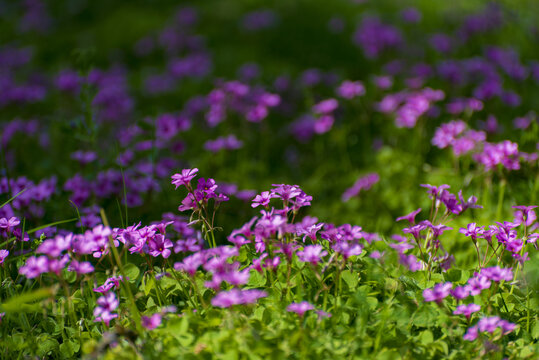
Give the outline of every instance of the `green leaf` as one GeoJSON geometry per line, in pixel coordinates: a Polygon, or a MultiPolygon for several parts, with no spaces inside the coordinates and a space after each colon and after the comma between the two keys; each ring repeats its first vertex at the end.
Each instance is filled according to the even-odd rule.
{"type": "Polygon", "coordinates": [[[37,339],[37,343],[38,347],[37,354],[40,356],[44,356],[48,355],[48,353],[58,349],[59,348],[59,344],[56,340],[52,338],[47,336],[44,336],[37,339]]]}
{"type": "Polygon", "coordinates": [[[46,332],[52,334],[54,331],[56,326],[56,322],[51,318],[50,317],[46,318],[41,321],[41,325],[46,332]]]}
{"type": "Polygon", "coordinates": [[[427,345],[433,342],[433,335],[431,331],[430,330],[426,330],[422,332],[421,333],[419,336],[419,340],[421,344],[426,345],[427,345]]]}
{"type": "Polygon", "coordinates": [[[539,337],[539,323],[537,320],[536,322],[532,329],[531,330],[531,335],[534,339],[538,339],[539,337]]]}
{"type": "Polygon", "coordinates": [[[445,277],[445,281],[449,281],[454,283],[457,282],[461,281],[462,277],[462,271],[458,269],[451,269],[447,271],[444,276],[445,277]]]}
{"type": "Polygon", "coordinates": [[[434,325],[436,321],[439,314],[438,309],[430,305],[426,305],[419,308],[414,315],[412,319],[412,323],[417,326],[428,327],[434,325]]]}
{"type": "Polygon", "coordinates": [[[131,263],[127,263],[124,267],[124,271],[125,275],[129,278],[129,282],[135,282],[137,279],[140,273],[140,269],[135,265],[131,263]]]}
{"type": "Polygon", "coordinates": [[[345,281],[349,288],[352,290],[356,288],[359,281],[359,274],[357,273],[353,273],[349,270],[343,270],[341,274],[341,278],[345,281]]]}
{"type": "Polygon", "coordinates": [[[154,276],[148,275],[144,278],[143,283],[143,288],[145,295],[148,295],[155,286],[155,281],[153,277],[154,276]]]}
{"type": "Polygon", "coordinates": [[[59,346],[60,353],[66,358],[72,358],[75,353],[80,349],[80,345],[73,341],[67,340],[59,346]]]}
{"type": "Polygon", "coordinates": [[[256,288],[264,286],[266,281],[265,277],[257,271],[254,270],[250,272],[250,278],[249,276],[248,286],[256,288]]]}
{"type": "Polygon", "coordinates": [[[377,298],[373,297],[367,297],[366,300],[368,305],[371,310],[375,309],[378,305],[378,301],[377,298]]]}
{"type": "Polygon", "coordinates": [[[77,278],[77,276],[76,272],[72,271],[67,271],[67,269],[63,269],[62,272],[63,278],[67,280],[67,282],[71,284],[75,282],[77,278]]]}

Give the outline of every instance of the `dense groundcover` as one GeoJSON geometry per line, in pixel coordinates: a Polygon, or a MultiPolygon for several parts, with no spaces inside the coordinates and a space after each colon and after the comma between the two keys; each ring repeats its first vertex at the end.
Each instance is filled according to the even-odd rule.
{"type": "Polygon", "coordinates": [[[0,1],[0,358],[5,359],[514,359],[539,359],[539,271],[538,240],[539,144],[539,7],[535,0],[505,1],[288,0],[128,1],[91,0],[0,1]]]}

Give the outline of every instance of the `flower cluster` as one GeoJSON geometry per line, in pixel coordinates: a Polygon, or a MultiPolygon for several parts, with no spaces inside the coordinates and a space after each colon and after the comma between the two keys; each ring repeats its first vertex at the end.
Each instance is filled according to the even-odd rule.
{"type": "Polygon", "coordinates": [[[108,326],[111,320],[118,317],[118,314],[112,312],[117,309],[119,305],[119,301],[116,297],[114,292],[107,292],[97,300],[97,306],[94,310],[93,314],[96,322],[104,322],[108,326]]]}
{"type": "Polygon", "coordinates": [[[497,328],[500,328],[502,335],[506,335],[514,331],[517,325],[509,322],[505,320],[501,319],[497,316],[492,317],[486,317],[479,320],[477,324],[469,328],[468,329],[463,337],[466,341],[472,341],[477,339],[480,333],[486,332],[491,334],[495,332],[497,328]]]}
{"type": "Polygon", "coordinates": [[[215,126],[225,120],[227,115],[227,111],[231,111],[240,114],[250,122],[260,122],[267,117],[270,108],[279,105],[280,101],[280,97],[275,94],[269,93],[260,88],[254,88],[238,81],[231,81],[222,83],[208,94],[206,100],[209,105],[209,109],[206,114],[206,121],[211,126],[215,126]]]}
{"type": "Polygon", "coordinates": [[[433,103],[444,99],[445,95],[443,91],[439,90],[435,90],[428,88],[411,92],[400,92],[387,95],[381,100],[377,106],[378,110],[383,113],[391,113],[395,114],[395,126],[400,127],[411,128],[415,126],[420,116],[427,113],[433,103]]]}

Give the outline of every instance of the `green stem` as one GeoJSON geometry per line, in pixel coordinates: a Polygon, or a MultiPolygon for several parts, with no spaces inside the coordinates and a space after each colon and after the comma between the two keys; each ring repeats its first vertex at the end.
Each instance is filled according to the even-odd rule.
{"type": "Polygon", "coordinates": [[[503,178],[500,183],[500,191],[498,195],[498,202],[497,206],[496,219],[500,219],[501,217],[503,205],[504,196],[506,185],[506,180],[503,178]]]}

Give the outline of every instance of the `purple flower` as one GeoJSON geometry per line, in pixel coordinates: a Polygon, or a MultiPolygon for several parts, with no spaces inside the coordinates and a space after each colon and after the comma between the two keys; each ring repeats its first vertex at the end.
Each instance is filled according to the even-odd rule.
{"type": "Polygon", "coordinates": [[[178,262],[174,264],[175,271],[184,271],[191,276],[195,275],[197,270],[201,265],[205,263],[205,259],[202,253],[198,252],[184,258],[182,262],[178,262]]]}
{"type": "Polygon", "coordinates": [[[422,269],[424,267],[423,266],[422,262],[417,259],[413,254],[407,255],[403,253],[399,253],[399,261],[402,265],[407,267],[410,271],[414,272],[422,269]]]}
{"type": "Polygon", "coordinates": [[[484,208],[480,205],[476,205],[477,201],[477,198],[474,196],[469,197],[468,200],[464,200],[461,189],[458,194],[459,199],[461,204],[460,204],[462,208],[462,212],[468,209],[469,208],[484,208]]]}
{"type": "Polygon", "coordinates": [[[428,184],[422,184],[419,186],[426,188],[427,188],[427,192],[430,196],[430,197],[435,199],[439,198],[444,190],[449,188],[449,185],[445,184],[439,186],[435,186],[428,184]]]}
{"type": "Polygon", "coordinates": [[[505,335],[511,332],[515,329],[517,325],[502,319],[498,322],[498,326],[502,329],[502,334],[505,335]]]}
{"type": "Polygon", "coordinates": [[[515,206],[511,207],[518,210],[515,213],[515,223],[521,224],[525,222],[526,226],[531,226],[533,223],[537,218],[535,211],[533,209],[538,207],[536,206],[515,206]]]}
{"type": "Polygon", "coordinates": [[[151,256],[156,257],[160,255],[164,258],[168,258],[171,254],[170,248],[174,246],[171,240],[165,238],[165,236],[161,234],[157,234],[149,238],[147,242],[148,246],[148,252],[151,256]]]}
{"type": "Polygon", "coordinates": [[[313,112],[319,114],[329,114],[333,112],[338,106],[338,101],[335,99],[331,98],[322,101],[316,104],[312,107],[313,112]]]}
{"type": "Polygon", "coordinates": [[[61,255],[61,253],[71,248],[71,241],[72,243],[73,234],[70,234],[64,237],[64,236],[59,235],[53,239],[49,239],[40,244],[36,251],[38,253],[45,254],[51,257],[57,257],[61,255]]]}
{"type": "Polygon", "coordinates": [[[470,318],[472,313],[477,312],[480,310],[480,306],[476,304],[472,303],[473,304],[463,305],[459,305],[453,312],[453,314],[458,315],[460,314],[465,315],[468,319],[470,318]]]}
{"type": "Polygon", "coordinates": [[[271,190],[272,194],[276,197],[281,199],[285,202],[287,202],[295,198],[303,193],[303,191],[297,185],[277,184],[273,184],[274,188],[274,189],[271,190]]]}
{"type": "Polygon", "coordinates": [[[265,9],[258,9],[248,13],[241,19],[241,26],[245,29],[251,31],[256,31],[272,27],[279,21],[279,17],[273,10],[265,9]]]}
{"type": "Polygon", "coordinates": [[[313,129],[316,134],[323,134],[329,131],[332,127],[334,123],[335,118],[331,115],[326,115],[328,114],[320,116],[317,120],[316,118],[313,128],[313,129]]]}
{"type": "Polygon", "coordinates": [[[252,201],[252,205],[250,205],[254,208],[258,207],[260,205],[266,207],[268,206],[271,199],[277,197],[274,193],[267,191],[263,191],[260,195],[256,195],[254,199],[252,201]]]}
{"type": "Polygon", "coordinates": [[[294,312],[300,316],[302,318],[306,311],[315,309],[313,305],[305,301],[303,301],[299,303],[292,303],[288,306],[286,310],[289,312],[294,312]]]}
{"type": "Polygon", "coordinates": [[[224,308],[227,308],[234,305],[246,304],[250,304],[254,303],[259,299],[267,296],[267,292],[255,289],[242,290],[238,289],[232,289],[228,291],[221,291],[213,298],[211,302],[213,306],[224,308]]]}
{"type": "Polygon", "coordinates": [[[20,224],[20,220],[19,219],[15,217],[12,217],[8,219],[6,218],[0,218],[0,229],[4,229],[9,233],[11,228],[12,228],[20,224]]]}
{"type": "Polygon", "coordinates": [[[95,152],[91,151],[86,151],[88,152],[82,151],[77,151],[71,154],[71,158],[78,161],[81,165],[85,165],[94,161],[98,158],[95,152]]]}
{"type": "Polygon", "coordinates": [[[195,194],[197,201],[200,201],[212,198],[217,197],[216,191],[218,187],[214,179],[210,178],[206,179],[204,178],[200,178],[197,184],[197,188],[195,194]]]}
{"type": "Polygon", "coordinates": [[[471,341],[475,340],[478,336],[478,328],[477,326],[473,326],[469,328],[468,329],[463,337],[464,340],[471,341]]]}
{"type": "Polygon", "coordinates": [[[86,261],[84,262],[80,262],[76,260],[72,260],[69,266],[68,267],[68,271],[72,271],[77,273],[78,275],[90,273],[94,271],[94,268],[91,263],[86,261]]]}
{"type": "Polygon", "coordinates": [[[194,168],[192,169],[183,169],[181,173],[182,174],[174,174],[172,177],[172,185],[176,185],[176,189],[181,185],[183,185],[187,187],[189,186],[191,180],[195,177],[198,172],[198,168],[194,168]]]}
{"type": "Polygon", "coordinates": [[[80,76],[75,72],[71,70],[66,69],[61,71],[58,75],[55,80],[55,84],[57,88],[61,91],[67,92],[69,93],[76,94],[79,92],[81,80],[80,76]]]}
{"type": "Polygon", "coordinates": [[[162,321],[162,317],[160,313],[156,313],[149,317],[147,316],[142,316],[141,319],[142,326],[149,330],[152,330],[156,328],[160,325],[162,321]]]}
{"type": "Polygon", "coordinates": [[[496,329],[500,320],[501,319],[497,316],[493,316],[495,317],[487,317],[480,319],[478,323],[477,324],[479,331],[493,333],[496,329]]]}
{"type": "Polygon", "coordinates": [[[516,254],[518,254],[522,248],[524,243],[523,244],[523,240],[519,239],[508,239],[506,243],[505,244],[505,248],[506,250],[516,254]]]}
{"type": "Polygon", "coordinates": [[[319,230],[324,226],[324,223],[320,223],[318,224],[314,224],[309,226],[303,227],[305,226],[298,225],[296,232],[297,235],[304,235],[303,239],[303,243],[307,237],[311,239],[311,241],[315,242],[316,240],[316,235],[319,230]]]}
{"type": "Polygon", "coordinates": [[[365,88],[363,84],[359,81],[352,81],[346,80],[341,83],[337,90],[337,94],[343,98],[347,99],[351,99],[355,97],[360,96],[365,94],[365,88]]]}
{"type": "Polygon", "coordinates": [[[445,283],[441,283],[437,284],[431,289],[424,289],[423,294],[424,300],[428,302],[434,301],[439,304],[441,304],[442,300],[449,295],[452,287],[452,282],[447,282],[445,283]]]}
{"type": "Polygon", "coordinates": [[[482,290],[489,288],[491,284],[491,282],[487,277],[482,275],[478,275],[473,277],[468,280],[468,285],[470,292],[471,295],[478,295],[480,294],[482,290]]]}
{"type": "Polygon", "coordinates": [[[109,292],[102,296],[96,301],[98,306],[94,309],[93,313],[95,318],[94,322],[102,321],[108,326],[111,320],[118,317],[118,314],[111,313],[119,306],[119,302],[116,298],[114,292],[109,292]]]}
{"type": "Polygon", "coordinates": [[[322,310],[317,310],[315,311],[318,316],[318,319],[321,320],[323,318],[329,318],[333,315],[330,313],[326,312],[322,310]]]}
{"type": "Polygon", "coordinates": [[[373,185],[377,183],[380,179],[379,175],[376,173],[369,173],[364,176],[360,177],[354,184],[343,193],[341,199],[345,202],[356,196],[363,190],[369,190],[373,185]]]}
{"type": "Polygon", "coordinates": [[[428,227],[424,224],[420,223],[407,228],[405,228],[402,230],[405,234],[406,233],[413,235],[415,239],[418,239],[422,236],[420,235],[421,231],[422,231],[428,227]]]}
{"type": "Polygon", "coordinates": [[[461,300],[468,297],[470,294],[470,287],[468,286],[460,286],[453,289],[450,292],[453,297],[458,300],[461,300]]]}
{"type": "Polygon", "coordinates": [[[416,23],[420,22],[422,17],[422,13],[420,11],[413,7],[409,7],[401,11],[400,15],[403,20],[408,23],[416,23]]]}
{"type": "Polygon", "coordinates": [[[366,57],[371,59],[376,58],[383,52],[386,50],[395,48],[400,46],[402,42],[402,37],[400,31],[395,27],[382,23],[377,17],[364,17],[360,25],[356,30],[353,36],[353,39],[356,44],[361,47],[366,57]]]}
{"type": "Polygon", "coordinates": [[[460,232],[466,236],[467,236],[471,237],[474,242],[475,242],[477,238],[483,237],[484,230],[484,226],[479,226],[478,227],[476,223],[471,223],[467,225],[467,228],[460,228],[459,231],[460,232]]]}
{"type": "Polygon", "coordinates": [[[433,233],[433,236],[436,238],[440,236],[443,232],[448,230],[452,230],[453,228],[446,226],[442,224],[435,225],[429,224],[428,226],[432,229],[433,233]]]}
{"type": "Polygon", "coordinates": [[[342,254],[343,258],[347,259],[351,256],[355,256],[360,255],[363,249],[361,245],[348,242],[349,241],[340,241],[332,246],[333,249],[338,253],[342,254]]]}
{"type": "Polygon", "coordinates": [[[193,209],[198,206],[195,198],[194,197],[190,192],[182,201],[180,206],[178,208],[179,211],[185,211],[193,209]]]}
{"type": "Polygon", "coordinates": [[[119,277],[112,277],[107,279],[104,284],[97,288],[92,289],[94,292],[105,293],[109,291],[110,289],[114,288],[118,289],[120,285],[120,281],[124,281],[122,276],[117,276],[119,277]]]}
{"type": "Polygon", "coordinates": [[[223,149],[230,150],[235,150],[240,148],[243,146],[243,142],[236,138],[234,134],[224,137],[218,137],[217,139],[208,141],[204,144],[204,148],[209,151],[215,153],[223,149]]]}
{"type": "Polygon", "coordinates": [[[7,250],[2,249],[1,251],[0,249],[0,265],[4,263],[5,259],[9,254],[9,251],[7,250]]]}
{"type": "Polygon", "coordinates": [[[396,221],[406,220],[410,222],[410,224],[415,224],[415,219],[416,215],[420,213],[422,209],[420,208],[404,216],[400,217],[397,218],[396,221]]]}
{"type": "Polygon", "coordinates": [[[399,254],[403,254],[408,250],[412,249],[416,246],[415,245],[408,243],[406,240],[395,244],[389,244],[390,247],[396,250],[399,254]]]}
{"type": "Polygon", "coordinates": [[[328,254],[321,245],[308,245],[304,247],[303,251],[298,251],[297,254],[300,261],[304,262],[308,262],[314,265],[316,265],[320,262],[322,257],[328,254]]]}
{"type": "Polygon", "coordinates": [[[503,280],[507,281],[511,281],[513,278],[513,274],[511,269],[509,268],[500,268],[499,266],[495,266],[495,267],[484,268],[482,269],[480,274],[484,276],[489,279],[489,280],[498,282],[503,280]]]}
{"type": "Polygon", "coordinates": [[[49,259],[45,256],[36,257],[32,256],[27,259],[26,264],[19,269],[19,273],[25,276],[30,279],[35,278],[39,276],[43,273],[49,272],[49,259]]]}
{"type": "Polygon", "coordinates": [[[373,76],[373,81],[378,88],[383,90],[391,88],[393,85],[393,78],[390,76],[375,76],[374,78],[373,76]]]}

